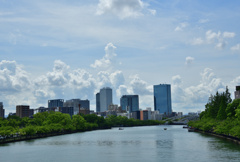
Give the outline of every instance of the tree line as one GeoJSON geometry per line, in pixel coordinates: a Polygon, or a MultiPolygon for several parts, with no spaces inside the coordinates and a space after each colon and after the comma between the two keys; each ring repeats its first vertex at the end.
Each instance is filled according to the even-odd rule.
{"type": "Polygon", "coordinates": [[[72,118],[69,114],[65,114],[60,112],[56,112],[50,111],[52,112],[45,112],[34,114],[32,118],[25,117],[21,118],[15,115],[9,117],[5,119],[0,118],[0,141],[4,142],[14,140],[21,140],[31,138],[36,138],[49,136],[54,135],[86,131],[100,129],[108,129],[115,126],[136,126],[155,125],[162,124],[165,122],[161,121],[151,120],[147,120],[143,121],[134,119],[128,119],[127,117],[117,116],[112,115],[106,118],[98,116],[94,114],[84,115],[83,114],[79,115],[73,115],[72,118]]]}
{"type": "Polygon", "coordinates": [[[232,100],[228,89],[227,86],[225,92],[220,93],[218,92],[217,91],[215,95],[210,95],[208,102],[205,106],[205,111],[201,112],[200,116],[200,120],[196,121],[192,121],[187,124],[191,126],[199,129],[205,131],[219,134],[224,135],[240,138],[240,99],[236,99],[232,100]]]}

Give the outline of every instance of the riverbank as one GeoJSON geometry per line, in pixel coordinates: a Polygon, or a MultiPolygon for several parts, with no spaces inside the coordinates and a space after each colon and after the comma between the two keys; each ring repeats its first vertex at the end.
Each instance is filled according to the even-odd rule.
{"type": "Polygon", "coordinates": [[[222,134],[218,134],[214,132],[208,131],[204,131],[200,129],[197,129],[196,127],[195,132],[197,132],[213,136],[220,138],[221,138],[231,141],[235,143],[240,144],[240,138],[235,137],[227,135],[222,134]]]}

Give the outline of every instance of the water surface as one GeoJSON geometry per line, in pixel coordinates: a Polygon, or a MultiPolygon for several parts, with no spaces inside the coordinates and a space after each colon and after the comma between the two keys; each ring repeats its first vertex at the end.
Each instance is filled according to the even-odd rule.
{"type": "Polygon", "coordinates": [[[196,162],[240,162],[240,145],[234,143],[223,139],[194,132],[188,132],[180,126],[148,126],[150,127],[136,127],[124,128],[124,130],[118,130],[118,128],[114,128],[109,130],[101,130],[79,133],[65,135],[12,143],[0,145],[0,162],[12,162],[16,161],[21,162],[30,162],[55,161],[59,162],[72,161],[96,161],[100,162],[111,161],[136,161],[140,162],[145,161],[189,162],[195,161],[196,162]],[[162,128],[167,127],[167,131],[162,128]]]}

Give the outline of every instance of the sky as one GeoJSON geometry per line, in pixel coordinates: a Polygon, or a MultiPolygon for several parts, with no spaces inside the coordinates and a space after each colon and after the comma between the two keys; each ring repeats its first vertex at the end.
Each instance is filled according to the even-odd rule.
{"type": "Polygon", "coordinates": [[[85,1],[81,0],[0,0],[0,102],[3,102],[6,114],[16,111],[16,105],[30,105],[30,108],[47,107],[47,101],[51,99],[62,99],[66,100],[76,98],[89,99],[91,109],[95,111],[95,94],[102,88],[107,86],[113,88],[113,104],[119,104],[120,96],[130,94],[139,94],[140,109],[153,108],[153,85],[162,84],[171,84],[172,102],[172,111],[185,113],[203,111],[210,95],[218,92],[223,92],[227,85],[234,100],[235,85],[240,85],[240,72],[239,68],[240,56],[240,1],[236,0],[227,1],[223,0],[92,0],[85,1]]]}

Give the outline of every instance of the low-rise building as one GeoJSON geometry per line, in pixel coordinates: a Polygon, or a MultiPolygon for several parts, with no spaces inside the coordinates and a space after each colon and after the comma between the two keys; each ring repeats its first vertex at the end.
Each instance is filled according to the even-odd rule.
{"type": "Polygon", "coordinates": [[[30,110],[29,112],[30,106],[26,105],[17,105],[16,108],[16,116],[19,116],[21,118],[25,117],[29,117],[30,115],[30,110]]]}

